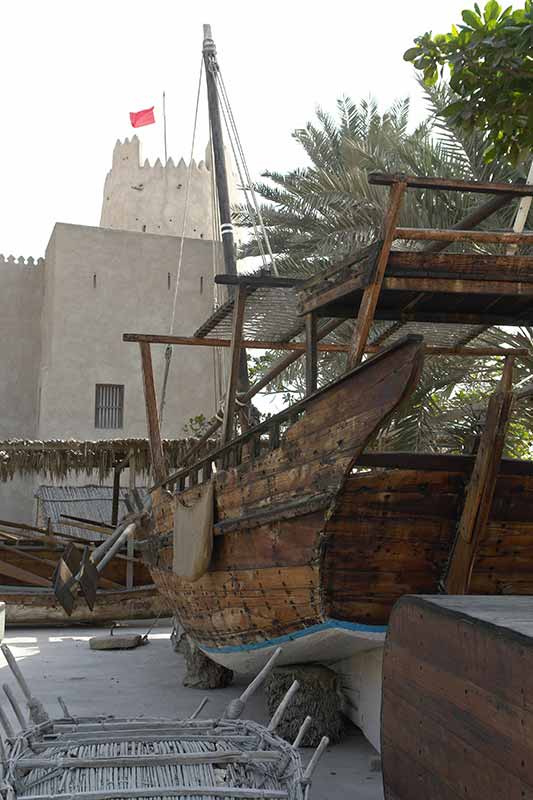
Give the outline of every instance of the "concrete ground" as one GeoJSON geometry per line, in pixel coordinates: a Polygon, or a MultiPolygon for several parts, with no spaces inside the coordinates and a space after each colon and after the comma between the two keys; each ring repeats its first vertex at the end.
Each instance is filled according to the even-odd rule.
{"type": "MultiPolygon", "coordinates": [[[[200,716],[218,716],[230,700],[239,694],[248,681],[237,679],[232,687],[208,692],[183,687],[182,682],[185,670],[182,656],[175,653],[170,644],[170,627],[155,627],[149,638],[149,645],[128,651],[91,651],[88,642],[91,636],[107,635],[103,628],[7,628],[4,641],[11,647],[32,690],[43,702],[51,715],[62,716],[56,698],[61,695],[73,715],[113,714],[119,716],[159,715],[173,717],[184,717],[192,713],[207,693],[210,701],[200,716]]],[[[381,773],[370,769],[376,754],[357,729],[352,726],[344,742],[328,748],[315,774],[311,797],[316,800],[383,800],[381,773]]],[[[263,723],[268,720],[263,696],[260,692],[248,705],[246,716],[263,723]]],[[[6,662],[0,653],[0,683],[11,682],[6,662]]],[[[126,631],[144,633],[147,627],[141,625],[126,631]]],[[[304,758],[309,757],[311,750],[304,750],[304,758]]]]}

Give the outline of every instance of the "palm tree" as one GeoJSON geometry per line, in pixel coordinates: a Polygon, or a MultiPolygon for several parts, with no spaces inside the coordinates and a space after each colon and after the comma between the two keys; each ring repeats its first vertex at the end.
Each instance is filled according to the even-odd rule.
{"type": "MultiPolygon", "coordinates": [[[[355,102],[346,96],[338,101],[336,118],[318,108],[315,120],[293,134],[307,156],[308,166],[285,173],[266,171],[254,190],[262,198],[261,211],[279,272],[283,275],[304,276],[312,274],[379,238],[388,198],[386,189],[368,184],[367,175],[373,171],[456,177],[464,179],[513,181],[520,174],[507,166],[483,162],[484,138],[481,133],[466,134],[451,127],[439,111],[449,102],[450,91],[444,84],[426,91],[431,115],[413,130],[409,129],[409,99],[399,101],[381,114],[374,99],[355,102]]],[[[447,431],[444,412],[457,405],[458,385],[482,397],[495,386],[497,371],[495,365],[441,358],[428,359],[424,373],[408,409],[397,415],[381,434],[379,447],[394,449],[434,450],[443,447],[461,449],[469,446],[472,437],[465,436],[462,441],[455,431],[447,431]]],[[[405,194],[399,224],[410,227],[449,228],[468,213],[478,202],[473,194],[423,191],[411,191],[405,194]]],[[[302,392],[301,364],[297,363],[270,386],[273,391],[298,394],[302,392]]],[[[328,354],[320,359],[320,380],[325,383],[343,370],[344,358],[328,354]]],[[[514,211],[508,206],[490,219],[490,227],[508,228],[514,211]]],[[[252,220],[246,208],[240,207],[236,213],[237,224],[251,228],[252,220]]],[[[257,244],[251,240],[242,246],[241,257],[258,256],[257,244]]],[[[337,334],[338,339],[347,338],[351,326],[347,322],[337,334]]],[[[273,357],[267,354],[255,368],[260,370],[268,366],[273,357]]],[[[499,330],[491,330],[491,337],[499,341],[499,330]]]]}

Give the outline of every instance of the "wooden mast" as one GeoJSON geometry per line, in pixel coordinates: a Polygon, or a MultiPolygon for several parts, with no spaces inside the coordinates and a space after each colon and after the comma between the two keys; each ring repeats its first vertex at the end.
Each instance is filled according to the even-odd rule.
{"type": "MultiPolygon", "coordinates": [[[[211,25],[204,25],[203,54],[206,78],[210,127],[222,241],[225,273],[233,276],[237,275],[237,269],[227,174],[217,83],[219,68],[216,55],[216,47],[212,36],[211,25]]],[[[233,338],[234,346],[238,352],[232,353],[231,368],[225,400],[223,438],[225,443],[231,438],[233,433],[233,416],[237,391],[246,391],[249,387],[246,353],[240,346],[244,321],[244,312],[245,296],[241,296],[238,302],[233,287],[228,287],[229,294],[235,296],[233,328],[233,338]]],[[[248,427],[248,417],[245,409],[241,409],[241,424],[243,428],[248,427]]]]}

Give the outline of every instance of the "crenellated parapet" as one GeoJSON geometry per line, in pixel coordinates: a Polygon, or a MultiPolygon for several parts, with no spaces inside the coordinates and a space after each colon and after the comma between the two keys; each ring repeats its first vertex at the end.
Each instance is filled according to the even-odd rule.
{"type": "MultiPolygon", "coordinates": [[[[188,238],[219,239],[219,234],[213,230],[213,176],[210,167],[210,155],[203,161],[192,160],[189,165],[182,157],[177,163],[170,157],[164,165],[159,158],[152,165],[148,159],[142,161],[139,137],[135,136],[116,142],[113,152],[112,168],[106,177],[100,225],[109,228],[178,236],[182,235],[188,185],[188,206],[185,233],[188,238]]],[[[228,159],[228,174],[231,203],[239,202],[231,164],[228,159]]]]}
{"type": "Polygon", "coordinates": [[[12,265],[16,264],[25,267],[42,267],[44,264],[44,258],[40,257],[36,259],[30,256],[26,258],[22,256],[16,257],[12,255],[7,256],[7,257],[0,253],[0,266],[7,264],[12,265]]]}
{"type": "Polygon", "coordinates": [[[168,235],[182,235],[188,185],[189,183],[187,218],[185,222],[185,234],[188,238],[213,239],[212,192],[212,173],[205,161],[192,161],[188,165],[182,157],[177,164],[170,157],[164,165],[159,158],[152,165],[147,158],[142,163],[139,138],[135,135],[131,138],[116,142],[113,153],[112,168],[106,177],[100,225],[104,227],[168,235]]]}

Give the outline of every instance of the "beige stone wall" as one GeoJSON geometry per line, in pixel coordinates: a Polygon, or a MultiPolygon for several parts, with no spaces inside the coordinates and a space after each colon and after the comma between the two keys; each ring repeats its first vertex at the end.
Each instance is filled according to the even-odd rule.
{"type": "MultiPolygon", "coordinates": [[[[44,266],[42,260],[6,258],[0,255],[0,440],[11,438],[31,438],[35,436],[38,398],[38,381],[40,358],[40,324],[44,279],[44,266]]],[[[32,496],[32,481],[24,478],[16,478],[6,484],[0,483],[0,518],[23,520],[31,517],[33,507],[32,496]]]]}
{"type": "MultiPolygon", "coordinates": [[[[123,332],[168,333],[173,300],[179,249],[179,238],[64,224],[56,224],[46,254],[46,280],[47,290],[42,326],[43,350],[40,384],[41,399],[38,432],[39,438],[112,438],[116,436],[146,436],[146,427],[138,345],[122,342],[123,332]],[[124,426],[122,430],[96,429],[94,423],[95,387],[97,383],[125,384],[124,426]]],[[[183,347],[174,349],[168,387],[163,436],[180,436],[188,418],[201,413],[210,416],[215,412],[213,356],[209,349],[183,347]]],[[[176,314],[175,333],[189,335],[211,312],[213,305],[213,246],[212,242],[186,239],[176,314]]],[[[163,378],[164,346],[153,346],[154,369],[158,388],[163,378]]]]}

